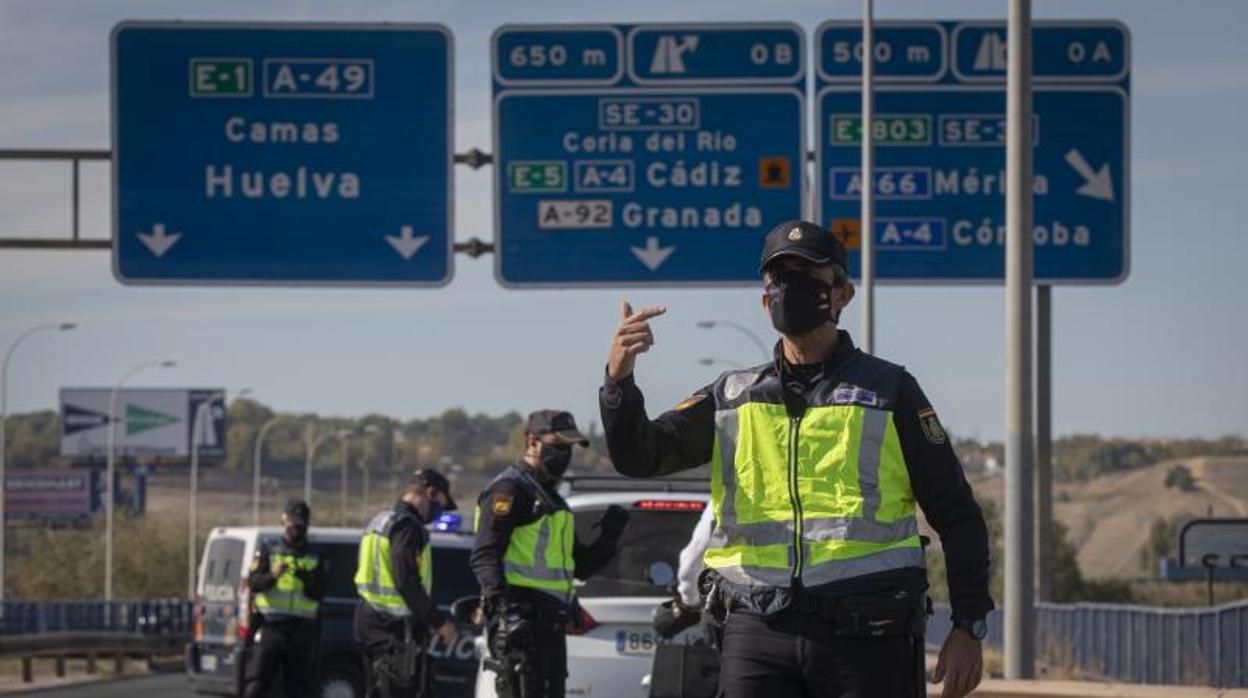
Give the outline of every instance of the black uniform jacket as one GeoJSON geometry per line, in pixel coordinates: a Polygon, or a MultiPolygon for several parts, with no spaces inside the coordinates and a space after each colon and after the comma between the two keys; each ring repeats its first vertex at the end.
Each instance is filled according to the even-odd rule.
{"type": "MultiPolygon", "coordinates": [[[[399,501],[394,508],[402,514],[391,530],[390,537],[391,567],[397,590],[412,613],[411,619],[415,625],[435,629],[445,622],[446,618],[426,592],[422,583],[419,566],[422,553],[425,547],[430,544],[430,538],[415,508],[403,501],[399,501]]],[[[356,638],[362,641],[375,640],[402,634],[402,621],[374,609],[361,599],[357,605],[354,621],[356,638]]],[[[435,567],[433,574],[436,584],[437,572],[435,567]]]]}
{"type": "MultiPolygon", "coordinates": [[[[254,554],[248,578],[248,586],[253,595],[267,591],[276,585],[278,578],[271,573],[271,556],[275,554],[284,554],[302,556],[310,553],[310,548],[306,540],[297,545],[291,545],[284,539],[276,544],[272,545],[262,541],[254,554]]],[[[315,568],[311,570],[296,569],[295,574],[303,583],[305,597],[320,602],[325,594],[326,562],[322,557],[315,568]]]]}
{"type": "MultiPolygon", "coordinates": [[[[535,522],[551,511],[534,487],[541,487],[545,498],[557,508],[567,508],[566,503],[552,484],[540,481],[531,467],[521,463],[510,466],[486,487],[478,498],[479,518],[476,542],[470,557],[470,565],[479,583],[483,598],[490,599],[501,595],[507,598],[560,606],[550,595],[518,587],[509,587],[505,577],[503,559],[515,529],[535,522]]],[[[591,544],[585,546],[577,539],[573,552],[576,579],[587,579],[601,570],[610,560],[615,550],[616,541],[601,535],[591,544]]]]}
{"type": "MultiPolygon", "coordinates": [[[[747,370],[765,377],[779,375],[785,394],[786,407],[792,401],[804,404],[805,395],[816,387],[854,390],[854,386],[839,379],[850,374],[900,374],[895,403],[890,406],[909,474],[912,491],[928,522],[938,533],[945,556],[951,604],[955,618],[982,619],[993,606],[989,593],[989,551],[986,525],[958,459],[917,382],[907,371],[856,349],[848,333],[842,330],[834,353],[822,365],[792,366],[785,360],[778,342],[773,363],[747,370]]],[[[608,377],[600,391],[600,406],[609,452],[616,470],[629,477],[661,476],[701,466],[711,461],[715,429],[715,402],[712,385],[698,390],[674,409],[652,421],[647,418],[643,396],[631,375],[615,383],[608,377]]],[[[921,567],[882,572],[827,584],[809,591],[829,598],[901,587],[921,592],[927,588],[926,573],[921,567]]],[[[724,581],[725,589],[751,607],[751,593],[744,589],[733,589],[724,581]]]]}

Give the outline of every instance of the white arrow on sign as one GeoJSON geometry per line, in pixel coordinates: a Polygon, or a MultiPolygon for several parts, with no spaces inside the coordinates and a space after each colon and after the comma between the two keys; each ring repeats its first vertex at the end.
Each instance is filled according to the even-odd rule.
{"type": "Polygon", "coordinates": [[[652,272],[662,265],[677,248],[673,245],[664,247],[660,247],[658,238],[654,236],[648,237],[644,248],[634,246],[630,247],[631,252],[652,272]]]}
{"type": "Polygon", "coordinates": [[[401,235],[386,235],[385,239],[401,256],[405,260],[409,260],[429,241],[429,236],[425,235],[421,236],[415,236],[413,226],[409,225],[401,225],[401,235]]]}
{"type": "Polygon", "coordinates": [[[137,234],[140,240],[157,259],[161,258],[181,237],[183,233],[166,233],[165,223],[154,223],[151,233],[141,232],[137,234]]]}
{"type": "Polygon", "coordinates": [[[1108,162],[1102,165],[1099,170],[1095,171],[1078,150],[1073,148],[1065,154],[1065,161],[1079,174],[1085,179],[1085,183],[1076,190],[1077,193],[1092,198],[1113,201],[1114,197],[1111,170],[1108,162]]]}

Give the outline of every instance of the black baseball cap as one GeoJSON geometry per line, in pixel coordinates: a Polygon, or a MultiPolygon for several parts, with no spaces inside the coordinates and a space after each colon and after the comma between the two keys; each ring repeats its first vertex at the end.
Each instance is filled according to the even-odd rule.
{"type": "Polygon", "coordinates": [[[583,447],[588,447],[589,441],[577,427],[571,412],[547,409],[533,412],[529,415],[526,430],[526,434],[534,436],[542,436],[548,434],[553,434],[565,445],[579,444],[583,447]]]}
{"type": "Polygon", "coordinates": [[[291,522],[298,525],[309,525],[310,521],[310,507],[306,502],[300,499],[291,499],[286,504],[284,511],[284,516],[291,522]]]}
{"type": "Polygon", "coordinates": [[[810,221],[790,220],[779,224],[772,229],[766,237],[758,272],[763,273],[768,265],[777,258],[790,255],[800,257],[816,264],[836,263],[847,270],[847,252],[839,240],[828,230],[810,221]]]}
{"type": "Polygon", "coordinates": [[[409,482],[419,486],[430,486],[446,495],[447,503],[442,509],[446,511],[456,510],[457,506],[450,493],[450,484],[446,477],[436,470],[431,469],[419,469],[413,472],[409,482]]]}

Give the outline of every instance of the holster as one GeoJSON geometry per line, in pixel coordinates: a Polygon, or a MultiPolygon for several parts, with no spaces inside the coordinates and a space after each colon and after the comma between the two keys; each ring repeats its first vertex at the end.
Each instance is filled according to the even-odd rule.
{"type": "Polygon", "coordinates": [[[923,638],[930,603],[925,593],[894,589],[884,592],[843,597],[831,601],[830,608],[825,609],[825,614],[829,615],[837,635],[846,636],[903,637],[923,638]]]}

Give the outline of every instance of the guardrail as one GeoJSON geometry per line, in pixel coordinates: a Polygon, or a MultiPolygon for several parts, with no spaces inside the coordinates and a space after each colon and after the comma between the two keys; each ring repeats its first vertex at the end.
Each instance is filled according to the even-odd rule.
{"type": "Polygon", "coordinates": [[[192,603],[182,599],[163,599],[165,600],[103,602],[99,601],[43,601],[31,602],[5,601],[0,619],[0,636],[27,635],[66,632],[109,632],[148,635],[171,635],[189,636],[192,630],[193,618],[192,603]]]}
{"type": "MultiPolygon", "coordinates": [[[[1037,646],[1041,659],[1051,666],[1069,668],[1086,677],[1140,683],[1248,688],[1248,601],[1208,608],[1190,609],[1170,609],[1108,604],[1037,604],[1037,646]]],[[[949,606],[937,605],[927,631],[929,649],[938,650],[951,626],[949,606]]],[[[988,619],[987,646],[999,648],[1003,646],[1003,612],[992,612],[988,619]]]]}
{"type": "Polygon", "coordinates": [[[120,674],[126,657],[150,657],[181,653],[192,631],[193,621],[192,604],[181,599],[103,602],[97,601],[74,601],[4,602],[0,619],[0,656],[21,658],[22,681],[29,683],[33,680],[34,659],[48,657],[55,660],[55,673],[59,678],[65,675],[67,657],[84,657],[87,661],[87,673],[95,674],[97,657],[111,657],[114,664],[114,673],[120,674]]]}
{"type": "Polygon", "coordinates": [[[0,657],[17,657],[21,659],[22,682],[29,683],[33,681],[33,663],[36,658],[49,657],[55,659],[55,673],[57,677],[65,677],[67,657],[85,657],[87,661],[87,674],[96,674],[96,662],[98,657],[111,657],[114,664],[114,675],[123,673],[124,660],[128,657],[151,658],[155,656],[178,654],[184,650],[186,635],[109,632],[57,632],[39,635],[0,637],[0,657]]]}

